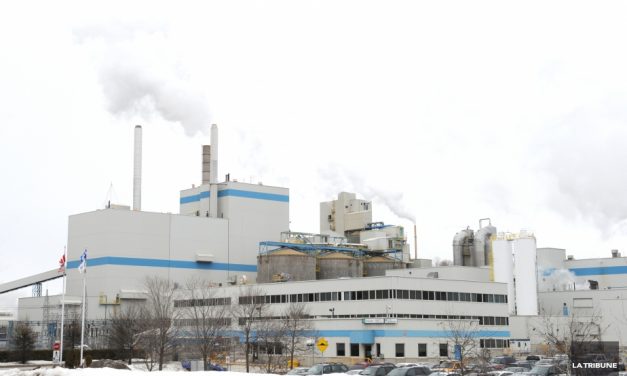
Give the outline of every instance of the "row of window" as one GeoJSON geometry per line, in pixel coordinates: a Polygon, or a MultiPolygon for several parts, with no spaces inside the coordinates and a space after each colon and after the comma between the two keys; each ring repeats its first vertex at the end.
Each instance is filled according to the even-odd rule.
{"type": "Polygon", "coordinates": [[[328,292],[314,293],[271,295],[249,296],[239,297],[239,304],[250,304],[254,303],[259,304],[264,303],[268,304],[279,303],[302,302],[344,301],[393,299],[404,300],[426,300],[449,301],[475,302],[492,303],[507,303],[507,295],[497,294],[487,294],[460,292],[450,292],[417,290],[388,289],[390,290],[367,290],[336,292],[328,292]]]}
{"type": "Polygon", "coordinates": [[[214,323],[218,326],[231,326],[231,318],[215,318],[213,319],[179,319],[175,320],[175,325],[181,327],[192,327],[205,320],[207,324],[214,323]]]}
{"type": "MultiPolygon", "coordinates": [[[[480,339],[480,348],[505,348],[509,347],[509,340],[499,339],[480,339]]],[[[439,357],[449,357],[449,343],[438,343],[439,351],[439,357]]],[[[395,346],[395,357],[400,358],[405,357],[405,343],[397,343],[395,346]]],[[[418,357],[428,357],[428,343],[418,343],[418,357]]],[[[345,343],[336,343],[336,356],[341,357],[346,356],[346,348],[345,343]]],[[[360,345],[351,343],[350,346],[350,357],[358,357],[360,354],[360,345]]],[[[380,350],[379,343],[377,345],[377,354],[380,350]]]]}
{"type": "Polygon", "coordinates": [[[198,299],[174,300],[174,306],[178,308],[181,307],[189,307],[208,306],[231,305],[231,300],[230,296],[225,298],[218,298],[198,299]]]}
{"type": "Polygon", "coordinates": [[[483,348],[509,348],[510,346],[510,341],[505,339],[480,339],[480,347],[483,348]]]}

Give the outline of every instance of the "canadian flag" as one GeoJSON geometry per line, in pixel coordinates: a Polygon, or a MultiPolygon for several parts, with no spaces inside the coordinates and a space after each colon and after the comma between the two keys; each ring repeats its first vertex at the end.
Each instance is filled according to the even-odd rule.
{"type": "Polygon", "coordinates": [[[65,254],[63,254],[59,261],[59,267],[58,272],[61,273],[65,271],[66,258],[65,254]]]}

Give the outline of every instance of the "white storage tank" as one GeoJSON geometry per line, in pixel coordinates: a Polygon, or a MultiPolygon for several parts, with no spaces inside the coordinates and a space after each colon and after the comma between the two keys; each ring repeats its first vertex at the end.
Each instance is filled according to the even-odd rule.
{"type": "Polygon", "coordinates": [[[537,250],[535,236],[522,232],[518,238],[513,240],[514,264],[514,275],[516,283],[516,310],[517,315],[538,315],[537,273],[537,267],[536,256],[537,250]]]}
{"type": "Polygon", "coordinates": [[[490,258],[491,280],[495,282],[508,283],[508,310],[510,315],[514,315],[516,310],[516,292],[514,282],[514,259],[512,253],[512,245],[510,240],[508,240],[506,236],[501,235],[492,242],[492,253],[490,258]]]}

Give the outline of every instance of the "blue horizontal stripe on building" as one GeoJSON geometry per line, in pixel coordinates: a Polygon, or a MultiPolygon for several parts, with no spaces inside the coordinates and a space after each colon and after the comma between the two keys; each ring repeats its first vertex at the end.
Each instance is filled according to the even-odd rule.
{"type": "MultiPolygon", "coordinates": [[[[129,266],[152,267],[172,268],[183,269],[212,270],[252,272],[258,271],[256,265],[219,263],[200,263],[193,261],[158,259],[137,258],[108,256],[89,259],[87,263],[89,267],[108,265],[129,266]]],[[[77,268],[80,262],[79,260],[74,260],[67,263],[67,269],[77,268]]]]}
{"type": "MultiPolygon", "coordinates": [[[[241,190],[233,189],[226,189],[224,190],[218,191],[218,198],[223,197],[236,197],[256,199],[273,201],[284,202],[289,202],[289,196],[287,195],[275,194],[259,192],[241,190]]],[[[189,196],[181,197],[179,202],[182,204],[200,201],[201,199],[210,198],[210,191],[203,191],[198,194],[189,196]]]]}
{"type": "MultiPolygon", "coordinates": [[[[451,332],[444,330],[318,330],[318,336],[325,337],[346,337],[353,338],[357,340],[361,339],[381,337],[451,337],[451,332]]],[[[510,331],[494,330],[477,330],[475,335],[477,338],[482,337],[487,337],[510,338],[510,331]]],[[[368,342],[360,342],[364,344],[368,342]]]]}
{"type": "Polygon", "coordinates": [[[606,266],[602,267],[596,267],[574,268],[570,268],[569,271],[573,272],[577,276],[607,275],[627,274],[627,266],[606,266]]]}

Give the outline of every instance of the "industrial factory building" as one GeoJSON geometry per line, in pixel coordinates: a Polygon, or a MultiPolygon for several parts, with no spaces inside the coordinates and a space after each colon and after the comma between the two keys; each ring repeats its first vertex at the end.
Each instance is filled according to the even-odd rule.
{"type": "MultiPolygon", "coordinates": [[[[112,315],[126,305],[145,299],[145,278],[151,276],[163,277],[182,287],[191,277],[201,277],[214,283],[217,297],[228,298],[221,301],[237,304],[242,287],[253,284],[263,291],[272,315],[278,315],[291,302],[307,303],[317,337],[327,338],[329,346],[323,357],[347,361],[369,356],[401,360],[453,357],[453,344],[446,323],[468,321],[476,323],[474,331],[481,347],[491,349],[494,353],[531,351],[532,342],[542,342],[534,335],[531,320],[550,310],[562,316],[565,309],[582,313],[601,307],[603,318],[616,328],[607,338],[627,343],[627,324],[616,324],[609,314],[621,311],[626,298],[622,291],[627,287],[627,262],[617,253],[610,259],[573,260],[566,257],[564,250],[537,247],[533,233],[522,231],[517,234],[499,234],[488,218],[481,220],[477,232],[468,228],[455,235],[453,242],[454,266],[432,267],[430,260],[411,259],[405,228],[372,221],[372,202],[357,198],[354,193],[341,192],[336,199],[320,204],[320,228],[318,233],[293,232],[289,227],[289,189],[239,182],[227,176],[218,183],[218,127],[212,126],[211,145],[202,147],[202,184],[180,191],[180,214],[146,212],[141,210],[141,127],[135,129],[136,145],[133,207],[108,203],[105,209],[70,216],[68,228],[68,256],[66,293],[63,301],[69,317],[78,314],[82,299],[83,277],[77,270],[79,257],[86,248],[89,254],[86,289],[87,343],[94,348],[106,346],[104,331],[112,315]],[[513,339],[528,346],[522,350],[511,348],[513,339]],[[563,276],[573,279],[564,283],[563,276]]],[[[38,322],[39,346],[48,347],[58,336],[62,295],[46,296],[39,290],[35,297],[19,299],[18,319],[38,322]]],[[[55,269],[0,285],[0,294],[60,277],[55,269]]]]}

